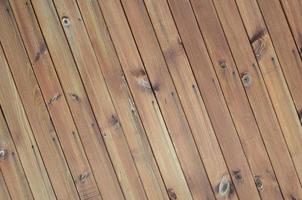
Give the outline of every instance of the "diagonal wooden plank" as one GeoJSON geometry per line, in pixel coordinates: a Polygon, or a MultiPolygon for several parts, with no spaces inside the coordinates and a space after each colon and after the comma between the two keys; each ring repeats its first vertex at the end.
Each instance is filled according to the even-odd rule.
{"type": "MultiPolygon", "coordinates": [[[[252,81],[250,85],[245,84],[244,77],[242,77],[243,83],[244,86],[260,130],[274,169],[276,176],[285,198],[289,198],[292,196],[299,199],[301,195],[301,190],[298,177],[297,175],[282,133],[279,123],[267,92],[265,84],[262,78],[260,70],[252,50],[238,11],[234,1],[230,1],[223,5],[218,4],[214,1],[223,27],[240,74],[243,76],[248,76],[252,81]],[[289,177],[293,184],[289,187],[288,182],[289,177]],[[281,159],[284,162],[280,162],[281,159]]],[[[263,190],[263,197],[266,193],[268,199],[274,198],[263,190]]]]}
{"type": "MultiPolygon", "coordinates": [[[[142,0],[136,1],[128,0],[122,2],[131,29],[139,51],[145,66],[147,74],[150,79],[151,87],[154,91],[156,96],[168,129],[172,135],[172,139],[176,147],[182,146],[186,147],[187,151],[191,152],[190,158],[184,154],[179,154],[179,159],[184,161],[182,167],[188,181],[189,180],[188,184],[193,197],[197,199],[204,198],[213,198],[213,196],[203,164],[196,147],[195,146],[195,142],[185,115],[181,106],[180,100],[171,78],[159,45],[158,44],[155,34],[152,29],[152,26],[142,0]],[[190,160],[183,160],[183,156],[190,160]],[[176,135],[182,135],[182,137],[176,137],[176,135]],[[140,27],[146,27],[143,29],[140,27]]],[[[179,86],[184,87],[180,83],[179,86]]],[[[175,50],[172,48],[171,52],[175,50]]]]}
{"type": "MultiPolygon", "coordinates": [[[[245,1],[237,0],[237,4],[242,17],[243,21],[251,42],[257,60],[259,64],[260,69],[272,101],[284,135],[285,139],[288,144],[297,142],[295,141],[290,141],[293,139],[292,135],[301,134],[302,129],[300,124],[294,104],[287,85],[279,62],[266,26],[259,9],[256,1],[245,1]]],[[[293,159],[296,169],[299,169],[301,164],[297,158],[293,157],[293,159]]],[[[290,153],[296,151],[290,148],[289,148],[290,153]]],[[[286,186],[291,187],[287,184],[286,186]]],[[[290,147],[292,145],[287,145],[290,147]]],[[[288,190],[291,191],[292,189],[288,190]]]]}
{"type": "MultiPolygon", "coordinates": [[[[176,155],[167,130],[154,95],[150,87],[150,83],[141,60],[135,44],[119,1],[115,0],[113,1],[99,1],[106,22],[114,44],[124,72],[134,97],[134,100],[138,108],[141,118],[143,122],[149,139],[160,169],[168,191],[170,198],[188,199],[192,199],[190,191],[188,187],[180,165],[176,155]]],[[[176,153],[183,153],[187,147],[176,147],[176,153]]]]}
{"type": "MultiPolygon", "coordinates": [[[[57,159],[57,163],[52,160],[47,163],[47,167],[50,167],[51,172],[57,173],[54,177],[61,176],[66,179],[59,183],[55,178],[56,188],[58,190],[66,189],[63,193],[59,192],[65,198],[72,198],[77,199],[78,197],[77,191],[75,190],[74,181],[81,196],[94,196],[99,193],[97,188],[93,190],[94,179],[92,175],[86,181],[80,180],[81,175],[86,173],[91,174],[91,171],[79,138],[68,107],[62,96],[62,92],[59,88],[55,88],[49,79],[45,75],[44,79],[42,91],[52,118],[52,122],[50,121],[45,104],[44,105],[42,95],[38,89],[35,96],[39,99],[41,103],[37,105],[37,100],[29,97],[28,92],[33,87],[38,86],[35,76],[30,66],[22,64],[30,62],[22,45],[22,41],[14,25],[12,18],[7,18],[5,26],[10,27],[5,29],[5,33],[3,35],[4,42],[3,43],[6,47],[8,59],[11,64],[10,66],[26,110],[31,121],[32,127],[36,130],[41,127],[41,123],[36,123],[42,119],[48,119],[43,122],[41,131],[47,130],[51,130],[52,126],[49,126],[49,123],[53,123],[58,135],[58,139],[53,129],[52,131],[52,135],[46,132],[46,137],[52,148],[54,153],[53,157],[57,159]],[[57,166],[66,158],[69,165],[69,168],[63,165],[64,168],[59,172],[57,166]],[[60,142],[66,157],[60,154],[60,142]],[[36,118],[36,113],[40,113],[40,119],[36,118]],[[15,60],[14,57],[17,53],[19,60],[15,60]],[[70,168],[73,177],[73,179],[68,172],[70,168]],[[13,39],[17,39],[15,43],[13,39]],[[64,195],[69,194],[68,197],[64,195]]],[[[42,70],[43,64],[37,60],[34,65],[42,70]]],[[[53,156],[46,153],[45,158],[50,158],[53,156]]],[[[47,147],[44,151],[49,152],[47,147]]]]}
{"type": "MultiPolygon", "coordinates": [[[[147,6],[150,6],[150,14],[156,32],[159,40],[159,45],[156,36],[153,30],[152,24],[144,7],[144,2],[140,0],[127,0],[122,2],[136,41],[146,68],[160,105],[164,114],[168,129],[170,126],[173,133],[179,130],[185,134],[186,127],[190,127],[208,175],[213,189],[215,191],[222,178],[230,180],[229,174],[223,157],[209,118],[198,89],[193,87],[196,83],[184,50],[180,43],[178,34],[173,21],[172,17],[168,15],[169,11],[168,7],[164,9],[166,4],[163,5],[163,1],[145,1],[147,6]],[[167,96],[171,91],[174,93],[178,92],[179,99],[175,96],[175,103],[165,103],[174,101],[168,100],[172,97],[167,96]],[[171,116],[179,116],[179,120],[186,122],[188,119],[188,125],[184,123],[177,126],[176,118],[171,116]],[[181,101],[185,115],[182,114],[182,109],[178,110],[181,101]],[[154,7],[160,8],[155,11],[154,7]],[[155,25],[162,23],[159,27],[155,25]],[[172,79],[170,77],[169,71],[171,73],[172,79]],[[162,47],[163,53],[161,52],[162,47]]],[[[197,171],[190,170],[190,181],[189,186],[194,198],[201,199],[211,195],[211,189],[203,185],[210,185],[207,180],[207,177],[202,177],[202,171],[201,164],[197,164],[197,171]]],[[[191,130],[186,130],[189,132],[186,140],[191,137],[191,130]]],[[[236,194],[231,196],[236,200],[236,194]]],[[[220,195],[216,192],[217,199],[220,195]]],[[[199,161],[195,159],[196,164],[199,161]]]]}
{"type": "MultiPolygon", "coordinates": [[[[18,153],[32,192],[34,198],[39,199],[56,199],[55,195],[43,162],[37,145],[32,131],[28,121],[20,98],[15,85],[11,74],[9,70],[8,64],[6,59],[1,44],[0,55],[0,61],[1,65],[0,70],[1,77],[0,82],[0,102],[9,127],[13,139],[18,153]]],[[[1,11],[0,17],[2,23],[4,20],[3,15],[1,11]]],[[[1,39],[2,42],[2,36],[1,39]]]]}
{"type": "MultiPolygon", "coordinates": [[[[269,1],[263,0],[259,0],[258,2],[254,2],[254,4],[258,3],[258,6],[253,6],[259,11],[260,10],[267,26],[268,31],[271,37],[272,41],[274,47],[280,63],[285,78],[289,89],[295,104],[297,112],[300,116],[299,119],[301,122],[302,98],[300,89],[302,82],[302,74],[301,72],[302,64],[297,47],[291,33],[281,6],[280,1],[273,0],[269,1]]],[[[291,123],[287,125],[288,130],[284,132],[287,142],[289,148],[291,153],[292,159],[294,160],[296,169],[300,179],[300,184],[302,180],[302,145],[301,147],[302,139],[301,128],[297,121],[293,119],[291,123]],[[292,130],[296,130],[300,130],[297,132],[292,132],[292,130]]],[[[290,120],[294,117],[288,116],[290,120]]],[[[276,59],[273,60],[276,62],[276,59]]],[[[297,40],[297,44],[299,44],[297,40]]]]}
{"type": "Polygon", "coordinates": [[[228,46],[228,43],[225,37],[219,21],[215,14],[215,10],[211,2],[206,2],[202,4],[196,1],[192,1],[193,6],[198,20],[210,54],[214,63],[215,69],[218,76],[226,98],[228,102],[229,108],[232,115],[248,159],[255,179],[256,183],[262,180],[267,183],[268,188],[267,192],[260,192],[262,198],[282,198],[276,181],[270,177],[274,177],[274,172],[262,140],[262,136],[259,131],[251,109],[245,93],[242,87],[240,78],[238,75],[235,64],[228,46]],[[205,17],[211,19],[212,22],[205,20],[205,17]]]}
{"type": "MultiPolygon", "coordinates": [[[[301,57],[302,49],[302,41],[301,30],[302,32],[301,19],[302,15],[301,14],[302,5],[300,1],[296,0],[292,0],[288,1],[284,0],[280,0],[281,5],[283,9],[283,11],[286,17],[288,23],[290,27],[290,31],[289,29],[288,32],[291,31],[292,34],[300,55],[301,57]]],[[[280,6],[276,6],[276,9],[280,9],[280,6]]],[[[286,25],[287,29],[289,28],[286,25]]]]}
{"type": "Polygon", "coordinates": [[[97,60],[93,51],[89,38],[87,34],[75,1],[71,0],[66,1],[54,1],[56,7],[60,17],[63,21],[63,27],[73,54],[89,98],[96,117],[103,133],[105,140],[109,144],[107,147],[111,153],[111,158],[115,166],[118,177],[126,198],[133,199],[146,199],[145,192],[140,180],[127,143],[122,126],[120,123],[105,82],[97,60]],[[70,21],[68,25],[64,23],[64,18],[66,18],[70,21]]]}
{"type": "MultiPolygon", "coordinates": [[[[80,83],[70,85],[68,81],[63,82],[64,89],[68,91],[67,99],[80,134],[84,148],[87,154],[88,159],[92,166],[92,169],[103,198],[106,199],[122,199],[123,196],[105,146],[95,120],[84,91],[81,87],[80,83]]],[[[37,61],[37,55],[40,55],[40,48],[43,43],[45,47],[45,42],[39,28],[39,26],[35,18],[31,5],[26,4],[25,0],[23,4],[14,2],[12,4],[20,30],[29,53],[29,55],[42,90],[51,98],[53,91],[59,91],[63,93],[58,79],[47,48],[45,50],[43,54],[42,54],[37,61]],[[35,35],[35,37],[28,37],[28,35],[35,35]],[[44,78],[48,76],[48,80],[44,78]]],[[[58,62],[59,58],[53,60],[58,62]]],[[[65,68],[63,69],[68,70],[69,69],[65,68]]],[[[64,73],[69,73],[68,71],[64,73]]]]}
{"type": "Polygon", "coordinates": [[[6,183],[4,179],[2,171],[0,169],[0,198],[4,200],[11,200],[11,199],[6,183]]]}
{"type": "Polygon", "coordinates": [[[276,0],[266,1],[268,0],[257,0],[258,4],[266,24],[269,32],[278,57],[291,93],[293,97],[294,102],[298,111],[302,110],[302,99],[300,95],[299,88],[302,83],[302,79],[301,70],[302,62],[299,58],[299,53],[296,46],[295,41],[292,35],[287,22],[285,14],[283,12],[282,7],[280,1],[276,0]],[[282,36],[282,39],[279,38],[282,36]]]}
{"type": "MultiPolygon", "coordinates": [[[[234,182],[239,198],[258,198],[258,194],[255,189],[254,182],[251,176],[250,170],[245,157],[246,150],[244,145],[243,147],[245,151],[243,151],[231,118],[227,105],[225,104],[223,95],[217,79],[216,74],[212,67],[211,61],[208,56],[207,50],[201,36],[198,25],[195,20],[194,14],[191,7],[190,2],[181,0],[177,1],[168,1],[172,12],[189,59],[203,97],[211,119],[228,166],[232,173],[234,182]],[[246,181],[240,181],[240,177],[241,177],[246,181]]],[[[206,2],[200,2],[198,8],[204,14],[202,17],[206,23],[213,24],[213,16],[208,16],[212,10],[208,8],[209,4],[206,2]]],[[[202,24],[203,29],[209,29],[209,27],[203,28],[208,24],[202,24]]],[[[214,45],[209,50],[210,52],[215,50],[214,45]]],[[[212,38],[211,33],[207,37],[212,38]]],[[[243,130],[238,129],[238,133],[243,130]]],[[[256,155],[253,160],[257,160],[256,155]]],[[[242,139],[241,134],[239,134],[240,138],[242,139]]],[[[270,163],[266,159],[266,163],[270,163]]],[[[218,51],[221,48],[217,48],[218,51]]]]}
{"type": "Polygon", "coordinates": [[[144,186],[148,199],[169,199],[160,173],[155,160],[145,131],[134,103],[128,86],[122,75],[121,67],[113,45],[112,43],[98,4],[97,0],[89,1],[83,1],[79,0],[78,3],[85,24],[97,58],[101,68],[114,104],[117,112],[130,148],[133,157],[144,186]]]}
{"type": "MultiPolygon", "coordinates": [[[[23,199],[28,200],[33,199],[33,196],[21,163],[15,146],[5,120],[1,106],[0,109],[0,146],[1,150],[4,150],[5,155],[1,159],[0,163],[1,175],[7,187],[7,189],[10,194],[11,199],[16,200],[23,199]]],[[[2,193],[0,190],[0,197],[2,193]]],[[[5,198],[2,199],[6,200],[5,198]]]]}

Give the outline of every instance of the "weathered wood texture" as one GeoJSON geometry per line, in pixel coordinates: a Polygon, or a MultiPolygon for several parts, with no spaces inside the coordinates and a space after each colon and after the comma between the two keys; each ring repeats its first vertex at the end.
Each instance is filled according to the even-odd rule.
{"type": "Polygon", "coordinates": [[[46,200],[50,199],[71,200],[77,199],[128,200],[210,200],[215,199],[270,200],[275,199],[302,200],[302,94],[302,63],[301,59],[302,27],[301,3],[296,0],[89,0],[0,0],[0,200],[46,200]]]}

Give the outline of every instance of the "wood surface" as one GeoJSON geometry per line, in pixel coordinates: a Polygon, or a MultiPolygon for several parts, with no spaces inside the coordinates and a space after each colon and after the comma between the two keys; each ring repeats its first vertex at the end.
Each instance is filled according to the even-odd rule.
{"type": "Polygon", "coordinates": [[[0,200],[46,200],[50,199],[71,200],[142,200],[146,199],[155,200],[239,200],[302,200],[302,97],[301,93],[302,77],[302,4],[298,0],[86,0],[0,0],[0,200]]]}

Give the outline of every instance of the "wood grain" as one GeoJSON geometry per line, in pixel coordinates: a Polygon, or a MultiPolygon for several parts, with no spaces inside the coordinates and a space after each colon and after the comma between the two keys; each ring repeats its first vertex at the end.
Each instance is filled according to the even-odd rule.
{"type": "Polygon", "coordinates": [[[302,164],[301,91],[301,46],[300,4],[299,0],[223,0],[56,0],[2,0],[0,4],[0,182],[0,199],[60,199],[149,200],[258,199],[302,199],[301,178],[302,164]]]}

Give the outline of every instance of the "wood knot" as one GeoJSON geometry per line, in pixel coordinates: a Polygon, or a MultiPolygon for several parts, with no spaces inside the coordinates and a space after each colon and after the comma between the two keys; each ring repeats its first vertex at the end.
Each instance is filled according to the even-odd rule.
{"type": "Polygon", "coordinates": [[[166,191],[168,191],[168,195],[170,200],[176,200],[177,199],[177,195],[176,194],[172,188],[170,188],[166,191]]]}
{"type": "Polygon", "coordinates": [[[241,173],[241,171],[239,170],[235,170],[234,169],[233,174],[236,180],[241,181],[243,179],[241,173]]]}
{"type": "Polygon", "coordinates": [[[245,87],[249,87],[251,85],[252,81],[251,77],[249,73],[246,72],[242,74],[241,77],[242,82],[245,87]]]}
{"type": "Polygon", "coordinates": [[[293,200],[297,200],[297,198],[296,198],[292,195],[290,195],[290,199],[293,200]]]}
{"type": "Polygon", "coordinates": [[[118,124],[119,122],[118,118],[116,117],[118,116],[112,115],[111,118],[111,124],[114,125],[118,124]]]}
{"type": "Polygon", "coordinates": [[[48,102],[48,105],[51,105],[61,97],[61,94],[60,93],[56,93],[48,102]]]}
{"type": "Polygon", "coordinates": [[[224,70],[228,67],[227,66],[224,60],[220,60],[222,61],[219,61],[219,66],[222,67],[220,68],[224,70]]]}
{"type": "Polygon", "coordinates": [[[266,46],[267,41],[265,37],[266,33],[266,30],[260,30],[262,31],[258,31],[252,38],[250,42],[251,42],[255,55],[258,60],[260,60],[260,59],[264,53],[266,49],[267,44],[266,46]]]}
{"type": "Polygon", "coordinates": [[[89,172],[85,172],[79,175],[79,181],[82,183],[86,181],[87,180],[89,176],[89,172]]]}
{"type": "Polygon", "coordinates": [[[80,99],[78,95],[73,93],[72,93],[70,94],[69,94],[72,100],[77,101],[75,102],[80,102],[80,99]]]}
{"type": "Polygon", "coordinates": [[[254,178],[255,184],[258,190],[262,190],[263,188],[263,183],[260,177],[261,176],[255,176],[254,178]]]}
{"type": "Polygon", "coordinates": [[[5,160],[6,159],[8,155],[8,151],[5,149],[0,149],[0,160],[5,160]]]}
{"type": "Polygon", "coordinates": [[[147,81],[144,79],[140,79],[139,78],[138,83],[142,88],[147,89],[151,89],[151,85],[150,85],[149,81],[147,81]]]}
{"type": "Polygon", "coordinates": [[[227,177],[228,176],[223,176],[218,186],[218,194],[222,197],[228,197],[230,193],[231,189],[231,183],[227,177]]]}
{"type": "Polygon", "coordinates": [[[65,17],[62,17],[62,22],[63,26],[67,27],[70,26],[70,20],[67,16],[63,16],[65,17]]]}
{"type": "Polygon", "coordinates": [[[37,62],[46,51],[47,49],[46,44],[43,42],[39,47],[38,51],[35,56],[34,61],[35,62],[37,62]]]}

